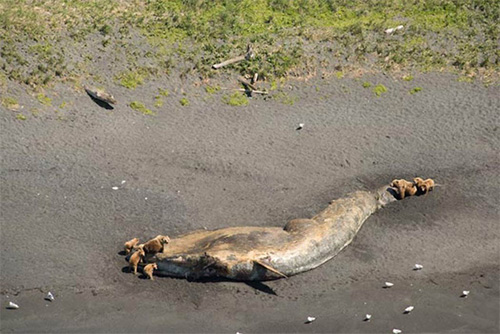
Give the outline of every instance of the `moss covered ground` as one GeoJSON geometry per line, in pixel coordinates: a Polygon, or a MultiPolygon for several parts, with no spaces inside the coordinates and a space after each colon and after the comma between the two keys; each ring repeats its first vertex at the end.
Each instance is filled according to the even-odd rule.
{"type": "Polygon", "coordinates": [[[119,64],[104,75],[122,86],[133,89],[156,76],[170,75],[173,69],[182,76],[194,74],[204,79],[214,76],[217,72],[210,67],[220,61],[243,54],[248,44],[252,44],[256,55],[253,59],[229,66],[221,71],[243,74],[258,73],[260,78],[269,81],[279,78],[307,76],[323,71],[346,74],[356,69],[402,72],[419,71],[453,71],[466,78],[480,78],[488,83],[498,79],[500,53],[498,47],[499,25],[499,6],[496,0],[435,0],[423,1],[383,0],[325,0],[217,0],[211,1],[185,0],[131,1],[110,0],[78,1],[39,0],[35,5],[29,0],[2,0],[0,4],[0,67],[5,77],[37,88],[47,86],[56,81],[85,78],[102,79],[102,73],[98,73],[99,59],[107,64],[119,64]],[[388,35],[385,30],[402,24],[403,28],[388,35]]]}

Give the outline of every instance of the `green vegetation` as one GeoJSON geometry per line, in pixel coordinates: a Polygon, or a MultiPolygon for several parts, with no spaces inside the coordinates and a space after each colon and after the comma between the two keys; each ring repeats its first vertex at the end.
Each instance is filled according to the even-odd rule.
{"type": "MultiPolygon", "coordinates": [[[[252,44],[255,51],[254,59],[233,64],[219,71],[233,71],[243,74],[259,73],[259,78],[270,81],[283,77],[309,75],[322,66],[333,66],[340,59],[346,59],[354,67],[384,70],[447,70],[466,76],[499,79],[498,43],[500,14],[497,0],[443,0],[421,1],[387,0],[375,1],[353,0],[219,0],[209,1],[187,0],[127,1],[118,0],[68,1],[39,0],[34,7],[32,0],[2,0],[0,4],[0,68],[5,71],[7,78],[36,87],[49,85],[52,81],[88,75],[99,58],[92,39],[99,38],[98,45],[125,56],[129,71],[122,73],[111,73],[122,86],[132,89],[145,82],[150,76],[170,73],[170,69],[178,64],[183,74],[194,74],[206,78],[214,75],[213,64],[244,53],[248,44],[252,44]],[[404,29],[388,36],[383,30],[403,24],[404,29]],[[144,63],[151,67],[144,71],[144,63]]],[[[342,68],[330,71],[340,77],[348,73],[342,68]]]]}
{"type": "Polygon", "coordinates": [[[216,85],[216,86],[207,85],[206,87],[205,85],[205,91],[209,94],[213,94],[219,91],[220,90],[220,86],[216,85]]]}
{"type": "Polygon", "coordinates": [[[403,76],[403,80],[406,81],[412,81],[414,79],[412,75],[405,75],[407,76],[403,76]]]}
{"type": "Polygon", "coordinates": [[[182,106],[188,106],[189,104],[189,102],[187,98],[184,97],[179,100],[181,101],[179,101],[182,106]]]}
{"type": "Polygon", "coordinates": [[[295,102],[298,101],[298,97],[289,95],[288,93],[284,92],[278,92],[271,97],[283,104],[290,105],[294,105],[295,102]]]}
{"type": "Polygon", "coordinates": [[[145,115],[154,115],[154,111],[153,113],[150,109],[147,109],[145,105],[143,103],[136,101],[134,101],[129,104],[129,105],[132,109],[140,112],[144,114],[145,115]]]}
{"type": "Polygon", "coordinates": [[[18,110],[20,106],[19,105],[17,99],[10,97],[5,97],[1,98],[1,104],[6,108],[12,110],[18,110]]]}
{"type": "Polygon", "coordinates": [[[387,92],[387,88],[383,85],[381,84],[379,84],[375,86],[372,91],[374,92],[377,97],[380,97],[382,94],[387,92]]]}
{"type": "Polygon", "coordinates": [[[149,74],[146,70],[142,69],[138,69],[134,71],[131,71],[123,72],[115,76],[115,80],[122,86],[129,89],[134,89],[143,84],[145,80],[149,75],[149,74]]]}
{"type": "Polygon", "coordinates": [[[234,93],[230,95],[226,95],[223,97],[223,101],[227,104],[233,106],[241,106],[248,105],[249,101],[247,97],[243,94],[239,92],[234,92],[234,93]]]}
{"type": "Polygon", "coordinates": [[[362,86],[364,87],[362,88],[367,88],[371,87],[372,84],[369,82],[363,82],[362,86]]]}
{"type": "Polygon", "coordinates": [[[168,97],[169,95],[169,91],[166,89],[158,89],[160,97],[161,96],[168,97]]]}
{"type": "Polygon", "coordinates": [[[36,97],[38,101],[42,104],[47,106],[51,106],[52,104],[52,99],[48,97],[42,93],[38,93],[36,97]]]}
{"type": "Polygon", "coordinates": [[[24,120],[23,121],[27,119],[25,115],[19,113],[16,115],[16,119],[20,120],[24,120]]]}
{"type": "Polygon", "coordinates": [[[410,90],[410,94],[414,94],[419,92],[423,90],[422,89],[421,87],[415,87],[410,90]]]}
{"type": "Polygon", "coordinates": [[[154,106],[157,108],[159,108],[163,106],[164,102],[161,96],[157,96],[156,95],[155,100],[154,106]]]}

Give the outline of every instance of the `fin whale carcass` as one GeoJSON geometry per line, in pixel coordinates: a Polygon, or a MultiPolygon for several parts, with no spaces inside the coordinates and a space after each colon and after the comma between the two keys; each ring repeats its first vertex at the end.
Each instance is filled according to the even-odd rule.
{"type": "Polygon", "coordinates": [[[395,180],[389,185],[372,192],[366,191],[357,191],[346,197],[332,201],[328,207],[310,219],[297,219],[289,221],[284,227],[231,227],[211,231],[199,230],[172,238],[162,251],[146,258],[146,262],[157,262],[158,269],[155,273],[159,275],[195,279],[214,279],[219,278],[244,281],[258,281],[271,280],[289,276],[313,269],[331,259],[352,241],[368,217],[380,208],[392,202],[403,199],[406,190],[406,197],[425,194],[433,189],[435,183],[430,179],[425,180],[417,178],[413,181],[395,180]],[[414,187],[414,191],[408,192],[408,187],[414,187]]]}

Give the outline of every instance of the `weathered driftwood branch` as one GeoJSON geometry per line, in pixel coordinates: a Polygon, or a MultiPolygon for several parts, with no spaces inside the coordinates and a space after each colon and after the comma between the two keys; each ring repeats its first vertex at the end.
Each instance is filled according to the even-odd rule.
{"type": "Polygon", "coordinates": [[[214,69],[218,69],[225,66],[242,61],[243,60],[248,60],[252,59],[255,55],[251,46],[249,44],[247,47],[247,51],[245,55],[243,55],[230,59],[218,64],[216,64],[211,67],[214,69]]]}
{"type": "Polygon", "coordinates": [[[253,91],[255,91],[258,89],[255,86],[243,78],[241,77],[237,79],[239,80],[238,81],[246,87],[244,88],[249,88],[253,91]]]}
{"type": "Polygon", "coordinates": [[[252,84],[256,84],[256,83],[258,79],[258,73],[256,73],[258,72],[254,73],[254,75],[252,79],[252,83],[251,81],[252,84]]]}
{"type": "Polygon", "coordinates": [[[237,89],[237,91],[246,92],[248,92],[252,94],[257,94],[266,95],[269,93],[266,91],[257,90],[241,89],[237,89]]]}
{"type": "Polygon", "coordinates": [[[115,98],[110,94],[101,89],[98,89],[94,87],[86,86],[85,84],[84,88],[87,93],[88,94],[92,97],[100,101],[104,102],[108,104],[116,104],[117,102],[115,98]]]}

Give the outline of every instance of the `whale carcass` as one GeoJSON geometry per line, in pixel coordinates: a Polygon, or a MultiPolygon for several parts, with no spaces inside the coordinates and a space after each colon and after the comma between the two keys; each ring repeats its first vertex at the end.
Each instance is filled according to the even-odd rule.
{"type": "Polygon", "coordinates": [[[426,194],[434,188],[434,180],[415,178],[413,182],[404,180],[394,180],[391,184],[372,191],[357,191],[345,197],[333,201],[322,211],[310,219],[297,219],[289,221],[284,227],[233,227],[214,230],[199,230],[171,238],[159,253],[147,254],[144,261],[157,264],[156,275],[195,279],[227,279],[245,281],[259,281],[270,280],[293,275],[313,269],[331,259],[352,241],[368,217],[379,209],[392,202],[408,197],[426,194]]]}

